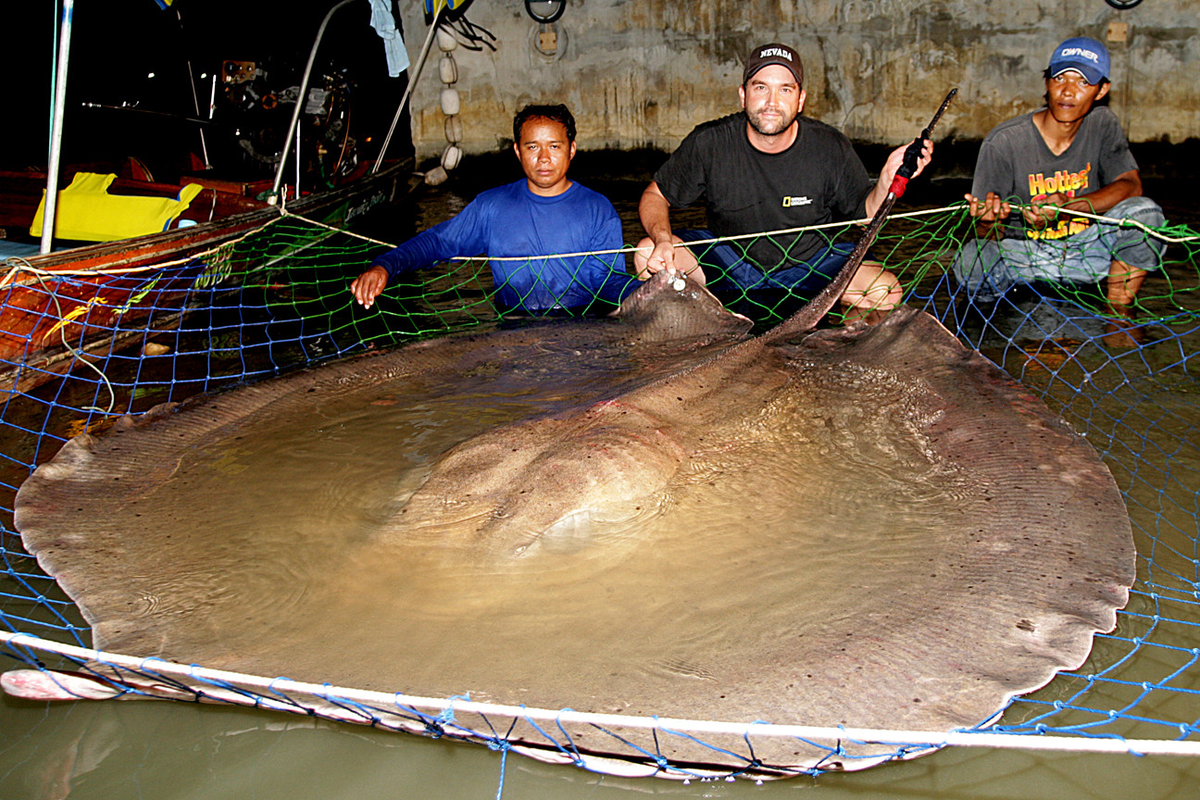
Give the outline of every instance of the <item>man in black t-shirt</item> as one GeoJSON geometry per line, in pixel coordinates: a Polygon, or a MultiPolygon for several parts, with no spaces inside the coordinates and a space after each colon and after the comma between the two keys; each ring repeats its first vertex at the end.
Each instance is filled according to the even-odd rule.
{"type": "MultiPolygon", "coordinates": [[[[648,236],[639,243],[634,262],[641,278],[664,269],[683,272],[703,282],[731,282],[743,290],[780,289],[808,294],[817,292],[832,279],[849,257],[853,244],[832,242],[819,230],[764,236],[749,235],[869,217],[878,209],[903,158],[904,145],[890,154],[874,187],[847,138],[829,125],[800,116],[806,97],[801,60],[792,48],[775,42],[752,49],[739,90],[742,112],[697,126],[657,173],[641,197],[639,214],[648,236]],[[710,231],[671,231],[670,209],[704,203],[710,231]],[[711,245],[703,239],[746,236],[711,245]],[[697,243],[677,248],[684,241],[697,243]]],[[[843,304],[865,310],[888,310],[902,299],[898,280],[878,263],[864,262],[842,298],[843,304]]],[[[927,141],[916,174],[929,162],[933,146],[927,141]]]]}

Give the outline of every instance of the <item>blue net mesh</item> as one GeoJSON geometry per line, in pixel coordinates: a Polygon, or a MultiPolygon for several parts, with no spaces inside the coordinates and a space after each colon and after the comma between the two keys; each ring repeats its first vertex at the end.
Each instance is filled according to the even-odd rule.
{"type": "MultiPolygon", "coordinates": [[[[462,259],[404,277],[367,312],[353,304],[346,284],[364,263],[390,245],[288,216],[212,251],[144,272],[47,273],[10,259],[0,291],[0,554],[0,631],[10,631],[4,650],[13,666],[96,668],[91,654],[71,650],[90,646],[89,627],[70,601],[24,550],[12,519],[13,497],[24,479],[75,434],[104,429],[117,416],[356,352],[494,324],[504,316],[491,302],[495,290],[485,261],[462,259]]],[[[1143,234],[1166,246],[1162,270],[1151,272],[1127,315],[1113,315],[1100,286],[1034,282],[983,303],[968,298],[950,268],[970,229],[962,204],[892,217],[871,252],[900,280],[906,303],[927,310],[964,341],[1000,365],[1086,436],[1108,464],[1126,499],[1138,551],[1138,578],[1114,633],[1098,635],[1086,665],[1013,702],[990,731],[1033,742],[1049,733],[1112,741],[1129,750],[1129,740],[1193,741],[1199,714],[1200,541],[1200,393],[1193,356],[1200,350],[1200,239],[1189,227],[1163,227],[1143,234]]],[[[497,714],[448,697],[441,709],[271,683],[256,685],[192,670],[180,673],[147,661],[112,662],[100,672],[123,692],[150,681],[175,688],[181,698],[205,697],[474,741],[506,752],[511,742],[534,743],[559,761],[594,768],[573,743],[573,715],[497,714]]],[[[688,737],[742,763],[727,774],[759,771],[752,731],[709,733],[592,721],[627,759],[655,772],[693,773],[692,765],[667,763],[655,743],[662,737],[688,737]]],[[[731,292],[721,298],[765,327],[782,319],[807,299],[790,292],[731,292]]],[[[891,743],[885,758],[904,758],[941,742],[900,739],[881,734],[871,740],[891,743]]],[[[829,754],[811,770],[848,766],[849,755],[836,740],[813,740],[829,754]]],[[[854,226],[823,230],[829,241],[854,241],[854,226]]],[[[796,232],[774,232],[783,248],[796,232]]],[[[717,291],[723,276],[717,268],[708,276],[717,291]]],[[[706,264],[705,244],[693,249],[706,264]]]]}

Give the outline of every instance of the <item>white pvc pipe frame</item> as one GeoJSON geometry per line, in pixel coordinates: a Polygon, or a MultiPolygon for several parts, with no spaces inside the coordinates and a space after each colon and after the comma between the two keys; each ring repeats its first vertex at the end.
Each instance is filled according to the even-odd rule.
{"type": "Polygon", "coordinates": [[[724,722],[656,717],[640,717],[482,703],[466,700],[421,697],[333,687],[327,684],[302,683],[283,678],[272,679],[169,662],[156,658],[139,658],[107,653],[45,640],[29,634],[0,632],[0,641],[13,647],[26,647],[83,661],[93,661],[126,669],[261,689],[267,697],[284,691],[321,698],[338,698],[357,703],[428,710],[433,717],[447,710],[548,723],[565,722],[688,733],[693,735],[716,734],[761,737],[788,737],[833,742],[846,740],[893,745],[957,746],[1038,751],[1200,756],[1200,741],[1018,734],[959,730],[949,732],[724,722]]]}
{"type": "Polygon", "coordinates": [[[73,20],[73,0],[63,0],[60,30],[60,35],[55,74],[54,103],[47,170],[47,185],[43,211],[43,221],[39,253],[45,254],[51,251],[56,217],[58,174],[61,155],[61,146],[71,32],[73,20]]]}
{"type": "MultiPolygon", "coordinates": [[[[58,180],[71,32],[73,20],[73,0],[62,0],[61,30],[58,50],[52,126],[47,173],[47,182],[40,247],[40,253],[45,254],[51,251],[56,213],[58,180]]],[[[277,202],[288,155],[298,130],[300,115],[306,101],[308,85],[318,49],[326,28],[334,13],[355,0],[343,0],[328,11],[320,26],[304,71],[296,104],[281,156],[270,200],[272,204],[277,202]]],[[[409,81],[377,161],[371,172],[378,172],[402,109],[422,68],[440,17],[440,9],[431,24],[430,32],[415,69],[411,71],[409,81]]],[[[299,191],[299,177],[297,177],[297,194],[299,191]]]]}
{"type": "Polygon", "coordinates": [[[411,94],[416,82],[420,75],[426,60],[440,21],[441,12],[445,9],[444,5],[438,8],[430,24],[429,32],[424,43],[416,64],[409,71],[409,78],[404,92],[379,153],[377,160],[372,169],[372,173],[378,172],[383,162],[385,154],[401,116],[402,111],[411,94]]]}
{"type": "MultiPolygon", "coordinates": [[[[343,0],[328,11],[319,28],[302,77],[299,93],[281,156],[271,196],[268,202],[284,204],[280,194],[282,178],[288,155],[299,130],[299,118],[306,100],[311,72],[326,28],[334,13],[355,0],[343,0]]],[[[439,8],[430,25],[430,31],[416,65],[409,72],[409,80],[375,164],[371,172],[378,172],[404,106],[421,71],[427,56],[432,39],[438,25],[442,8],[439,8]]],[[[299,194],[299,160],[297,156],[297,194],[299,194]]]]}
{"type": "MultiPolygon", "coordinates": [[[[299,92],[281,155],[269,203],[274,204],[279,201],[279,194],[287,159],[298,129],[300,115],[306,102],[310,77],[319,47],[330,19],[340,9],[357,0],[343,0],[328,11],[319,28],[302,76],[299,92]]],[[[295,189],[299,195],[299,184],[295,189]]],[[[299,160],[297,156],[297,168],[299,160]]]]}

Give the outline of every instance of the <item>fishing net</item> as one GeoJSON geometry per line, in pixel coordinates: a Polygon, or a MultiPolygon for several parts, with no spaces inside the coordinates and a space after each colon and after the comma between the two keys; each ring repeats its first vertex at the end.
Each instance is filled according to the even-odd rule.
{"type": "MultiPolygon", "coordinates": [[[[1138,578],[1114,633],[1097,635],[1091,657],[1081,669],[1061,674],[1042,690],[1013,700],[998,723],[984,730],[945,732],[834,729],[588,714],[476,703],[467,698],[417,698],[220,672],[129,654],[91,652],[89,628],[68,598],[24,550],[13,524],[13,498],[22,481],[73,435],[105,428],[121,415],[349,354],[469,329],[488,329],[517,314],[496,309],[490,269],[481,259],[461,259],[402,277],[367,311],[351,302],[349,279],[389,244],[288,215],[210,252],[149,271],[49,275],[11,259],[0,289],[3,411],[0,415],[0,625],[8,668],[38,668],[68,696],[85,692],[48,670],[90,670],[104,679],[85,690],[98,696],[144,692],[256,706],[482,743],[496,750],[536,751],[539,757],[623,774],[711,775],[693,764],[674,764],[661,756],[661,742],[678,736],[705,745],[740,765],[718,774],[763,773],[753,745],[763,737],[797,737],[829,753],[812,771],[850,767],[845,741],[890,743],[887,758],[901,758],[945,744],[1200,754],[1196,702],[1200,687],[1200,648],[1193,646],[1200,623],[1200,387],[1193,358],[1200,349],[1200,237],[1186,226],[1144,230],[1144,235],[1166,245],[1163,269],[1150,273],[1127,317],[1113,316],[1100,286],[1052,284],[1025,285],[986,305],[970,302],[951,273],[954,257],[972,229],[963,204],[892,215],[870,253],[900,280],[906,303],[925,309],[1019,380],[1082,433],[1102,455],[1125,496],[1138,548],[1138,578]],[[573,724],[598,731],[607,743],[602,759],[575,746],[573,724]]],[[[808,299],[788,291],[744,291],[708,266],[710,283],[726,303],[766,328],[808,299]]],[[[852,224],[820,229],[829,244],[854,240],[858,228],[852,224]]],[[[695,244],[703,264],[707,245],[747,248],[751,240],[695,244]]],[[[785,251],[796,231],[763,234],[785,251]]],[[[583,313],[593,316],[613,309],[599,300],[583,313]]]]}

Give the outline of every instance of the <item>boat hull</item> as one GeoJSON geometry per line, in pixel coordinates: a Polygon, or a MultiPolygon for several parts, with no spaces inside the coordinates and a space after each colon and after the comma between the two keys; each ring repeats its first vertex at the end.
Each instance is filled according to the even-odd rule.
{"type": "Polygon", "coordinates": [[[0,280],[0,394],[25,392],[61,373],[75,369],[93,353],[114,350],[155,316],[154,327],[166,327],[185,313],[186,295],[196,289],[220,286],[235,290],[239,284],[219,248],[290,215],[329,225],[340,225],[393,198],[403,166],[397,163],[340,188],[301,198],[281,209],[273,206],[138,238],[90,245],[8,262],[8,269],[0,280]]]}

